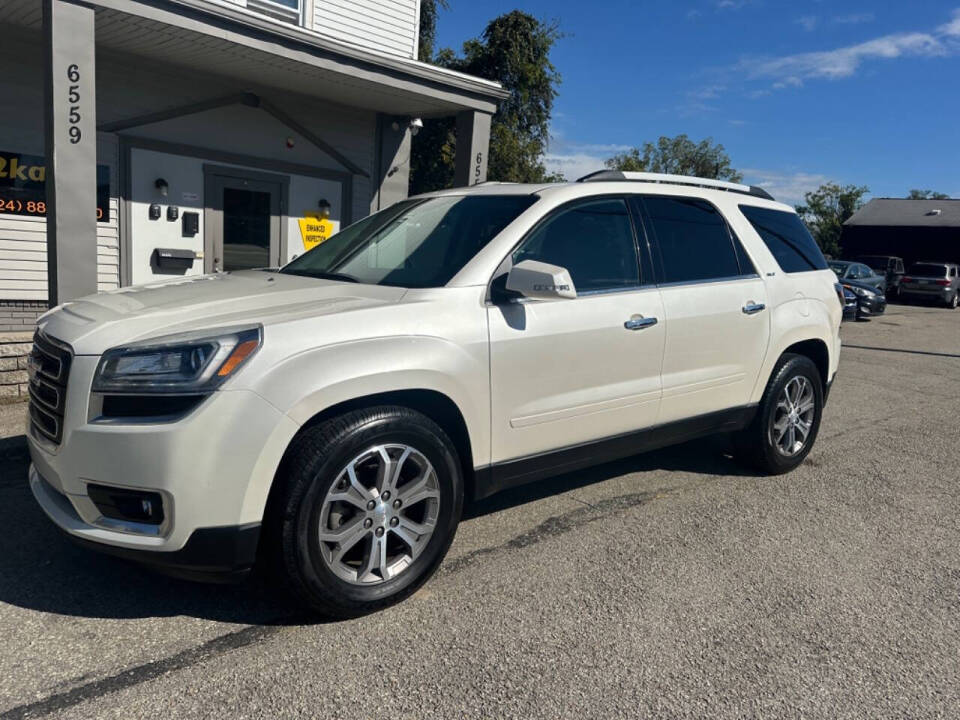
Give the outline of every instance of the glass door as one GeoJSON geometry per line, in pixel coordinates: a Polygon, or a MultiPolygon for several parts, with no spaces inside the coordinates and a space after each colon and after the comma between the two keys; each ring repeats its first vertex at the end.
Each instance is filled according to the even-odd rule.
{"type": "Polygon", "coordinates": [[[239,176],[215,175],[211,178],[213,222],[209,226],[210,235],[208,271],[227,271],[278,266],[280,262],[281,230],[281,183],[239,176]]]}

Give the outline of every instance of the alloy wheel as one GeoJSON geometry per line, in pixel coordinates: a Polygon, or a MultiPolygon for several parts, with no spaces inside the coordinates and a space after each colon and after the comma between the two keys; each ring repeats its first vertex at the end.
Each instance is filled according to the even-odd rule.
{"type": "Polygon", "coordinates": [[[324,499],[319,518],[319,535],[321,555],[327,566],[340,578],[349,583],[361,585],[379,584],[395,578],[411,566],[427,546],[436,528],[441,499],[438,477],[429,460],[415,448],[402,444],[384,444],[372,447],[353,459],[341,470],[324,499]]]}
{"type": "Polygon", "coordinates": [[[798,375],[789,380],[781,393],[771,420],[770,434],[776,449],[783,455],[789,457],[794,456],[803,450],[811,433],[815,417],[816,401],[813,385],[807,377],[798,375]]]}

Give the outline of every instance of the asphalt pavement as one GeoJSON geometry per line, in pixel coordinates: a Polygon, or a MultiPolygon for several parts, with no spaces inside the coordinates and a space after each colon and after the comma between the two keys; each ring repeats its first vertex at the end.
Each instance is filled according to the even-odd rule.
{"type": "Polygon", "coordinates": [[[35,504],[27,486],[22,405],[0,407],[0,718],[263,717],[357,718],[958,717],[960,705],[960,311],[892,305],[884,317],[842,327],[846,347],[817,445],[803,466],[788,476],[761,478],[734,463],[722,438],[704,440],[549,480],[469,507],[450,554],[437,575],[409,601],[364,619],[324,623],[303,616],[261,584],[209,586],[171,580],[131,564],[79,549],[58,534],[35,504]]]}

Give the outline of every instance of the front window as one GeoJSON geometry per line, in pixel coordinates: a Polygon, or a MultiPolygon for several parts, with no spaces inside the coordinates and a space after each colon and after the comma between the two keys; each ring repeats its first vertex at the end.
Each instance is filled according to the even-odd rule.
{"type": "Polygon", "coordinates": [[[490,241],[538,199],[533,195],[448,196],[404,201],[352,225],[282,268],[281,273],[353,282],[414,288],[440,287],[446,284],[490,241]]]}
{"type": "Polygon", "coordinates": [[[568,270],[577,293],[585,293],[633,288],[641,285],[636,242],[626,201],[618,198],[596,200],[579,203],[554,215],[534,230],[512,256],[513,265],[529,259],[559,266],[568,270]]]}

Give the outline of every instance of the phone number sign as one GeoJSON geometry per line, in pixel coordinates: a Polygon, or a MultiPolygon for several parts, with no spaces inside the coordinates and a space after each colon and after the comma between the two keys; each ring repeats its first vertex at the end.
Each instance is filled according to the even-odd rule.
{"type": "MultiPolygon", "coordinates": [[[[45,187],[46,171],[44,157],[0,150],[0,214],[8,214],[41,217],[46,215],[46,191],[45,187]]],[[[107,165],[97,165],[96,170],[97,191],[96,196],[96,217],[99,222],[109,222],[110,171],[107,165]]]]}

